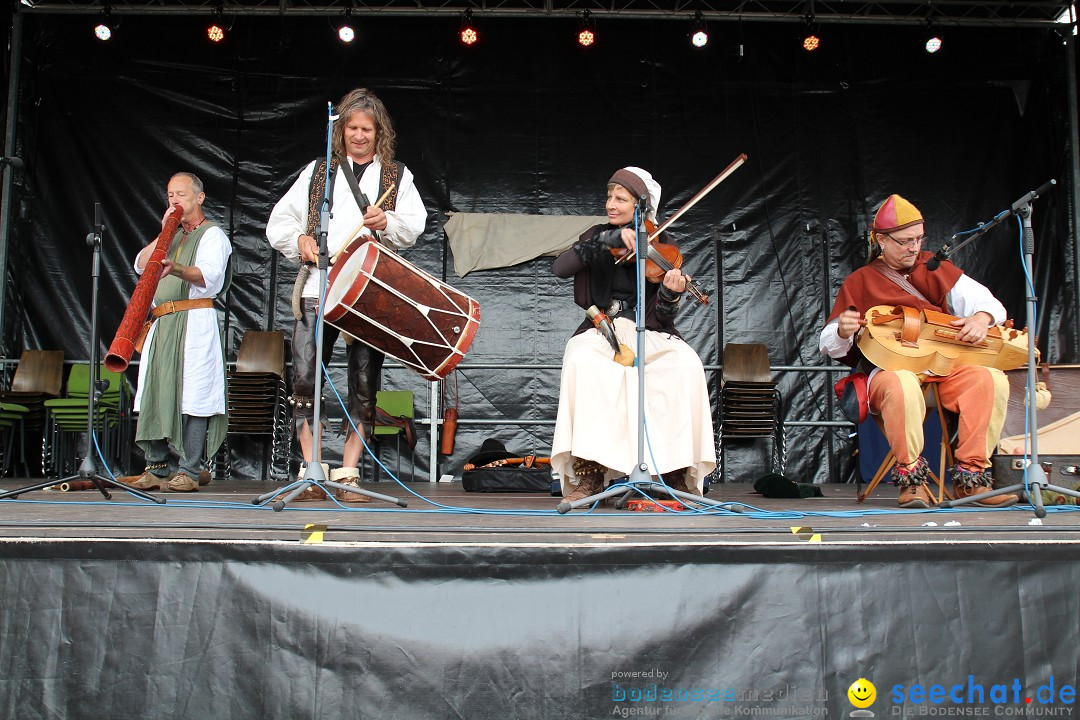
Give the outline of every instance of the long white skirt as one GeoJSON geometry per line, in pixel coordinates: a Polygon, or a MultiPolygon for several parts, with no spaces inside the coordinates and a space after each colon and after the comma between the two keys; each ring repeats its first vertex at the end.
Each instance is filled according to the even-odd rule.
{"type": "MultiPolygon", "coordinates": [[[[572,338],[566,345],[562,364],[559,406],[552,448],[552,467],[560,476],[564,494],[569,494],[578,481],[573,472],[573,458],[592,460],[608,468],[607,481],[628,475],[637,464],[638,414],[638,367],[625,367],[614,361],[612,347],[597,330],[591,329],[572,338]]],[[[710,404],[703,364],[694,350],[682,340],[662,332],[646,331],[643,338],[645,359],[645,461],[654,477],[687,467],[686,486],[702,491],[703,479],[717,466],[710,404]]],[[[637,339],[634,321],[619,317],[614,322],[619,339],[637,353],[637,339]]]]}

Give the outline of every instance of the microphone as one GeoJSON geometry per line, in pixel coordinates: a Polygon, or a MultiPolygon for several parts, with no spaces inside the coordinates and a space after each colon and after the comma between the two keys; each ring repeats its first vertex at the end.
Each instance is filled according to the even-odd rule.
{"type": "Polygon", "coordinates": [[[927,270],[934,271],[938,268],[943,260],[947,259],[950,246],[946,245],[936,252],[934,256],[928,259],[926,263],[927,270]]]}
{"type": "Polygon", "coordinates": [[[2,157],[0,160],[0,166],[9,165],[16,171],[24,169],[24,163],[21,158],[15,157],[2,157]]]}
{"type": "MultiPolygon", "coordinates": [[[[951,236],[948,242],[944,243],[941,248],[937,251],[933,257],[929,258],[926,262],[927,271],[933,271],[937,270],[941,263],[948,258],[952,251],[952,245],[960,235],[959,233],[951,236]]],[[[967,243],[962,243],[962,245],[967,243]]]]}

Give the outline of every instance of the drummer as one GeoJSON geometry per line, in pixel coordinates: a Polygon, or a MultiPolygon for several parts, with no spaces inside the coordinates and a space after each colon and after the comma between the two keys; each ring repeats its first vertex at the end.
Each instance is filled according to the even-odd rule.
{"type": "MultiPolygon", "coordinates": [[[[395,132],[385,105],[370,91],[360,87],[346,94],[337,106],[332,133],[330,192],[332,215],[327,232],[328,253],[331,259],[358,235],[373,236],[391,248],[410,248],[425,228],[427,213],[408,167],[394,160],[395,132]]],[[[266,231],[269,243],[289,260],[312,264],[317,261],[319,224],[327,177],[325,156],[309,163],[271,212],[266,231]]],[[[305,464],[313,459],[312,427],[316,361],[316,322],[320,279],[315,269],[302,264],[298,280],[303,286],[292,338],[294,423],[305,464]]],[[[372,431],[376,398],[384,355],[361,342],[351,342],[347,347],[348,413],[354,425],[368,438],[372,431]]],[[[357,486],[363,443],[346,421],[342,467],[331,470],[329,479],[341,484],[357,486]]],[[[323,362],[329,362],[338,333],[334,327],[323,325],[323,362]]],[[[337,498],[345,502],[366,502],[370,499],[361,494],[338,491],[337,498]]],[[[297,500],[319,500],[326,497],[322,489],[311,486],[297,500]]]]}

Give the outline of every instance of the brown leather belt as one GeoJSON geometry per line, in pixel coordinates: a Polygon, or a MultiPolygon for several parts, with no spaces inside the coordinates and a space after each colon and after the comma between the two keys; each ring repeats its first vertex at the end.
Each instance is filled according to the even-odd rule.
{"type": "Polygon", "coordinates": [[[198,298],[173,301],[168,301],[152,308],[152,314],[154,318],[158,318],[178,312],[202,308],[212,308],[214,304],[214,298],[198,298]]]}
{"type": "Polygon", "coordinates": [[[152,317],[146,321],[135,343],[135,352],[142,353],[144,343],[149,330],[153,323],[161,317],[172,314],[193,309],[208,308],[213,308],[215,298],[198,298],[174,301],[168,301],[154,307],[151,312],[152,317]]]}

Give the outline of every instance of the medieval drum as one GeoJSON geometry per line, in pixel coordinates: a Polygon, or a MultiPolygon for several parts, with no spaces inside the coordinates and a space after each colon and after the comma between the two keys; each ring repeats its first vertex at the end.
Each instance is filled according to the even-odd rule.
{"type": "Polygon", "coordinates": [[[479,303],[408,262],[387,248],[364,236],[355,239],[345,248],[329,273],[324,318],[329,324],[403,363],[428,380],[443,379],[458,365],[471,345],[479,325],[479,303]]]}

